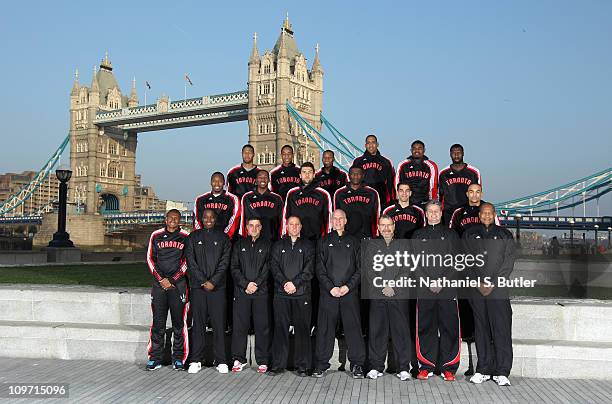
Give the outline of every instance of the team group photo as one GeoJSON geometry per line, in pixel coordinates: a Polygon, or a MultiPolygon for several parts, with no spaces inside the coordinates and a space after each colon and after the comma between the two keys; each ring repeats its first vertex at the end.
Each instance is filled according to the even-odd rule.
{"type": "Polygon", "coordinates": [[[213,2],[182,0],[173,3],[108,0],[102,3],[7,3],[0,18],[2,66],[0,189],[0,402],[173,403],[612,403],[612,116],[610,112],[612,3],[599,1],[421,2],[213,2]]]}

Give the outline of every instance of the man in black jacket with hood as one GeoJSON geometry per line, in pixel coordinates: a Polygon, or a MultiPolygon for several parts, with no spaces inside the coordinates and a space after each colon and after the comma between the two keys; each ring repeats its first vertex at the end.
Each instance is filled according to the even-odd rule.
{"type": "Polygon", "coordinates": [[[311,281],[313,277],[315,253],[313,243],[300,235],[302,227],[299,217],[291,215],[287,220],[287,234],[273,245],[271,256],[271,270],[274,280],[274,320],[273,353],[271,375],[282,373],[287,366],[289,347],[289,326],[293,325],[295,332],[295,362],[298,376],[305,377],[311,366],[312,353],[310,331],[312,310],[311,293],[311,281]]]}
{"type": "Polygon", "coordinates": [[[216,369],[221,373],[228,373],[227,361],[225,347],[226,293],[226,273],[230,263],[231,244],[227,235],[221,230],[215,228],[216,214],[212,209],[204,209],[201,220],[204,228],[192,232],[187,241],[185,251],[188,267],[187,274],[189,281],[191,293],[191,302],[193,314],[191,361],[188,373],[198,373],[201,369],[201,362],[203,358],[205,329],[209,316],[213,329],[213,341],[216,369]]]}

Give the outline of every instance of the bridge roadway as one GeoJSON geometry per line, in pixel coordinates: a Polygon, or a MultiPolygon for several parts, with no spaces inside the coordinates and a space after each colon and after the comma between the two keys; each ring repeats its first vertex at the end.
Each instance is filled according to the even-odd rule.
{"type": "Polygon", "coordinates": [[[248,91],[241,91],[237,92],[173,101],[159,101],[155,104],[146,105],[109,111],[98,111],[94,121],[95,125],[108,131],[125,131],[142,132],[192,126],[244,120],[248,120],[248,91]]]}
{"type": "MultiPolygon", "coordinates": [[[[388,374],[375,381],[365,379],[354,380],[344,372],[330,371],[323,379],[301,378],[289,372],[273,377],[256,373],[252,368],[246,368],[242,373],[222,375],[212,368],[205,368],[197,375],[174,371],[167,367],[154,372],[143,371],[144,364],[130,364],[107,361],[43,359],[16,359],[1,358],[0,363],[0,399],[4,402],[24,402],[24,400],[7,399],[8,383],[69,383],[68,398],[52,400],[55,402],[89,402],[94,403],[139,402],[288,403],[294,404],[310,403],[458,403],[612,403],[612,381],[601,380],[512,378],[513,386],[501,388],[491,381],[478,385],[471,384],[461,374],[456,382],[444,382],[438,377],[426,381],[410,380],[403,382],[393,375],[388,374]]],[[[47,402],[46,398],[26,402],[47,402]]]]}

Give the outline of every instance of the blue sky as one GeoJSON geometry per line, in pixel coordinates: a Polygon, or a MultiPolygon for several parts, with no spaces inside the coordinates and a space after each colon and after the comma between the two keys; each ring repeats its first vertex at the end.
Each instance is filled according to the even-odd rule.
{"type": "MultiPolygon", "coordinates": [[[[382,151],[396,164],[408,154],[409,144],[418,137],[426,142],[428,156],[442,166],[449,164],[448,147],[457,141],[466,147],[466,160],[482,169],[486,200],[499,201],[530,194],[577,179],[612,165],[612,1],[541,1],[323,2],[162,2],[13,2],[5,4],[0,18],[1,86],[0,108],[2,149],[0,172],[38,169],[67,134],[69,94],[75,68],[80,70],[81,83],[90,84],[92,70],[108,50],[121,89],[127,93],[135,75],[142,103],[145,79],[150,82],[149,103],[164,93],[174,99],[183,98],[183,73],[188,72],[195,85],[187,90],[190,97],[246,89],[247,67],[253,31],[258,33],[259,52],[274,46],[285,12],[289,12],[298,45],[311,64],[317,42],[325,75],[324,114],[349,137],[361,145],[366,132],[378,133],[382,151]]],[[[247,122],[140,134],[136,166],[145,183],[154,186],[160,198],[190,200],[208,188],[209,174],[218,169],[224,171],[239,161],[241,145],[247,141],[247,122]]],[[[612,211],[612,197],[600,200],[603,211],[612,211]]]]}

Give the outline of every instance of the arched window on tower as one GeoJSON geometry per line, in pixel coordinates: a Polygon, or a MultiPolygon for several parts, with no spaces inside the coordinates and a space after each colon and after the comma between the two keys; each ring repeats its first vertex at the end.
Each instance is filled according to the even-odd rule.
{"type": "Polygon", "coordinates": [[[264,74],[269,74],[271,71],[270,65],[268,61],[264,66],[264,74]]]}

